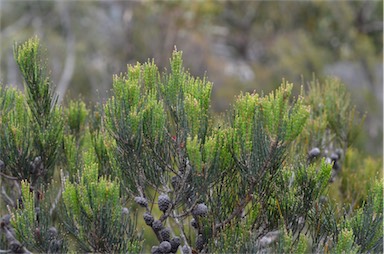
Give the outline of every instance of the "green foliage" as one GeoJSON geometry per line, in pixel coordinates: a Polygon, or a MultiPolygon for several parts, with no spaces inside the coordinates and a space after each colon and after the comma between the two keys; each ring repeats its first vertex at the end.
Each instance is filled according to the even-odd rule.
{"type": "Polygon", "coordinates": [[[107,179],[107,177],[98,177],[98,167],[96,159],[92,153],[87,152],[83,156],[84,168],[80,173],[81,175],[73,183],[68,180],[64,183],[63,198],[63,206],[65,210],[65,215],[68,220],[65,226],[68,233],[76,239],[75,245],[83,251],[92,252],[132,252],[136,253],[140,251],[140,243],[139,238],[134,236],[134,231],[135,225],[129,212],[124,213],[120,198],[120,188],[118,182],[107,179]]]}
{"type": "Polygon", "coordinates": [[[299,235],[306,225],[307,221],[311,215],[312,210],[318,205],[319,198],[323,195],[331,176],[331,166],[323,161],[318,165],[313,164],[308,166],[298,165],[293,169],[285,168],[281,178],[276,180],[276,190],[274,196],[270,196],[268,215],[271,224],[277,227],[281,222],[285,226],[285,230],[299,235]]]}
{"type": "MultiPolygon", "coordinates": [[[[116,161],[119,165],[124,181],[125,186],[130,190],[134,190],[137,186],[135,186],[135,177],[139,175],[143,166],[140,160],[142,151],[143,138],[147,138],[151,145],[156,146],[164,139],[164,133],[165,115],[163,109],[163,104],[161,100],[158,100],[158,94],[157,90],[158,84],[158,73],[157,68],[152,61],[143,65],[139,64],[132,66],[128,66],[128,72],[119,76],[115,75],[113,80],[114,96],[108,100],[104,108],[105,114],[106,128],[115,141],[117,146],[117,154],[116,161]]],[[[150,176],[153,179],[158,179],[156,175],[150,176]]]]}
{"type": "Polygon", "coordinates": [[[53,107],[56,102],[53,93],[53,88],[46,69],[46,64],[42,58],[39,40],[36,36],[21,45],[15,44],[14,51],[15,58],[25,82],[27,91],[27,101],[30,108],[35,119],[39,124],[41,126],[45,126],[47,119],[41,116],[47,116],[51,114],[52,105],[53,107]]]}
{"type": "Polygon", "coordinates": [[[37,175],[41,175],[34,180],[32,185],[35,185],[35,181],[39,182],[42,177],[44,181],[49,182],[53,175],[53,169],[57,159],[59,146],[62,140],[63,130],[62,114],[60,108],[56,105],[57,97],[53,92],[53,87],[47,73],[46,64],[42,58],[42,54],[38,38],[34,37],[21,45],[15,44],[14,51],[15,58],[25,82],[26,95],[26,99],[31,115],[28,119],[31,127],[34,131],[29,131],[33,142],[33,153],[37,156],[41,157],[43,168],[37,175]]]}
{"type": "Polygon", "coordinates": [[[363,207],[358,209],[355,214],[350,221],[351,229],[353,230],[354,238],[355,243],[360,246],[361,252],[369,252],[367,251],[380,252],[383,247],[383,190],[383,181],[375,181],[373,185],[370,189],[370,194],[367,202],[363,207]]]}
{"type": "Polygon", "coordinates": [[[313,79],[310,84],[308,93],[306,97],[306,103],[311,105],[311,114],[308,128],[304,132],[304,136],[312,140],[313,143],[309,144],[310,145],[322,148],[330,146],[343,148],[344,149],[348,147],[354,142],[362,127],[365,117],[360,118],[355,107],[351,105],[350,96],[347,92],[345,86],[338,79],[332,78],[328,78],[323,81],[313,79]]]}
{"type": "Polygon", "coordinates": [[[149,62],[143,65],[138,64],[134,66],[128,66],[128,72],[124,75],[114,76],[113,87],[115,96],[108,101],[105,110],[107,118],[107,127],[116,138],[123,138],[117,136],[123,126],[128,127],[128,133],[132,133],[128,140],[132,142],[137,140],[139,142],[141,138],[141,131],[143,128],[145,134],[153,139],[162,134],[162,128],[164,124],[163,107],[162,102],[157,100],[158,71],[154,63],[149,62]],[[121,116],[125,116],[120,120],[121,116]],[[125,122],[117,122],[121,120],[125,122]]]}
{"type": "Polygon", "coordinates": [[[348,229],[344,229],[339,233],[338,237],[338,241],[336,246],[334,247],[333,252],[338,254],[345,253],[358,253],[359,249],[354,243],[353,235],[353,231],[348,229]]]}
{"type": "Polygon", "coordinates": [[[25,81],[26,96],[14,89],[0,87],[0,149],[1,195],[7,202],[11,220],[9,224],[6,215],[1,218],[0,231],[4,236],[0,241],[0,248],[16,252],[56,252],[129,253],[147,252],[138,225],[151,230],[153,239],[147,243],[155,246],[150,250],[176,253],[181,245],[185,253],[285,253],[330,252],[335,253],[382,252],[383,184],[379,181],[371,188],[367,188],[374,178],[383,178],[378,172],[383,162],[363,157],[351,145],[358,134],[362,121],[352,106],[344,86],[338,80],[313,81],[304,94],[304,88],[297,97],[292,96],[294,86],[284,80],[279,88],[267,95],[244,93],[237,97],[233,106],[224,119],[213,119],[210,110],[211,82],[194,77],[183,68],[182,52],[175,50],[170,60],[170,70],[160,73],[152,60],[144,64],[128,65],[127,72],[113,77],[113,96],[102,105],[89,108],[81,100],[69,102],[67,107],[58,107],[41,55],[38,39],[32,39],[19,46],[15,45],[15,57],[25,81]],[[144,213],[136,225],[137,210],[144,213]]]}
{"type": "Polygon", "coordinates": [[[183,69],[182,53],[175,50],[170,60],[171,64],[171,70],[169,74],[164,74],[160,89],[165,102],[170,112],[172,119],[176,126],[176,135],[183,135],[175,137],[183,140],[184,143],[188,133],[192,138],[196,136],[204,141],[208,128],[208,117],[212,84],[204,78],[202,79],[192,77],[188,72],[183,69]]]}
{"type": "Polygon", "coordinates": [[[294,140],[301,131],[305,124],[309,114],[309,110],[308,106],[304,105],[303,98],[301,94],[293,106],[289,105],[289,100],[292,92],[293,84],[289,84],[283,81],[282,85],[275,91],[277,92],[273,92],[268,96],[263,98],[261,102],[261,110],[263,115],[263,119],[266,124],[266,128],[270,136],[275,137],[279,136],[282,129],[284,132],[284,140],[288,143],[294,140]]]}
{"type": "Polygon", "coordinates": [[[82,101],[70,101],[67,109],[66,112],[67,119],[66,120],[68,124],[69,130],[72,135],[76,135],[74,134],[80,135],[85,128],[85,122],[87,118],[88,112],[89,111],[86,107],[85,103],[82,101]]]}
{"type": "Polygon", "coordinates": [[[1,110],[0,111],[0,146],[2,158],[5,164],[5,168],[3,172],[15,177],[21,180],[30,178],[29,161],[33,143],[31,126],[29,120],[29,109],[25,106],[24,101],[25,99],[21,92],[11,88],[1,88],[0,93],[1,110]]]}
{"type": "Polygon", "coordinates": [[[352,147],[345,154],[344,168],[340,173],[340,177],[336,179],[334,183],[330,187],[329,194],[331,198],[341,206],[349,205],[349,209],[355,209],[361,207],[368,197],[369,190],[373,182],[377,179],[382,179],[382,159],[375,159],[370,156],[363,156],[356,148],[352,147]]]}
{"type": "Polygon", "coordinates": [[[51,215],[49,210],[51,201],[48,197],[42,197],[42,194],[36,196],[36,192],[32,192],[30,184],[22,180],[21,185],[22,198],[18,209],[13,212],[11,223],[15,227],[17,239],[29,250],[42,253],[61,253],[67,251],[67,243],[60,232],[54,227],[51,215]],[[36,200],[39,200],[40,207],[36,207],[36,200]]]}

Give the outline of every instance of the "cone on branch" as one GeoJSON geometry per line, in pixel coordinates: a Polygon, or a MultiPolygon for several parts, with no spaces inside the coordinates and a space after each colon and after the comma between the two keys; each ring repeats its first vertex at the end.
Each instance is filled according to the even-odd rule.
{"type": "Polygon", "coordinates": [[[143,207],[147,207],[148,205],[147,199],[143,197],[135,197],[134,199],[136,203],[143,207]]]}
{"type": "Polygon", "coordinates": [[[207,215],[208,211],[208,207],[205,204],[201,203],[199,205],[198,203],[192,211],[192,215],[195,216],[203,216],[207,215]]]}
{"type": "Polygon", "coordinates": [[[152,226],[153,230],[157,232],[163,229],[164,227],[161,221],[159,220],[155,220],[152,224],[152,226]]]}
{"type": "Polygon", "coordinates": [[[175,237],[170,240],[171,247],[171,251],[172,253],[176,253],[181,243],[181,239],[179,237],[175,237]]]}
{"type": "Polygon", "coordinates": [[[170,252],[172,248],[170,242],[166,241],[162,241],[159,246],[159,250],[163,253],[170,253],[170,252]]]}
{"type": "Polygon", "coordinates": [[[166,194],[161,194],[160,196],[159,194],[158,201],[158,206],[160,210],[161,211],[163,212],[167,211],[171,204],[171,201],[168,195],[166,194]]]}
{"type": "Polygon", "coordinates": [[[161,239],[164,241],[168,241],[170,240],[171,232],[169,228],[165,228],[161,230],[160,233],[161,239]]]}
{"type": "Polygon", "coordinates": [[[143,216],[144,220],[146,224],[146,225],[151,226],[152,226],[153,221],[154,223],[154,218],[149,212],[145,212],[143,216]]]}

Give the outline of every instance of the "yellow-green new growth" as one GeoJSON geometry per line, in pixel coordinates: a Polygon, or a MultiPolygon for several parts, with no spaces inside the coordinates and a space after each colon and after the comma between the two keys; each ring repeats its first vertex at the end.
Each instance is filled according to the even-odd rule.
{"type": "Polygon", "coordinates": [[[142,65],[138,62],[135,66],[128,65],[127,73],[113,76],[113,86],[114,96],[108,100],[105,106],[107,128],[115,135],[124,128],[131,137],[132,141],[140,138],[141,132],[153,141],[158,138],[161,138],[165,122],[165,116],[163,102],[158,98],[157,89],[159,76],[157,68],[153,61],[142,65]]]}
{"type": "Polygon", "coordinates": [[[13,213],[13,217],[14,217],[12,222],[15,227],[21,231],[24,229],[23,226],[27,227],[27,225],[33,225],[35,224],[36,216],[35,207],[34,196],[33,192],[30,191],[30,185],[27,181],[23,180],[22,182],[21,180],[21,191],[22,195],[23,209],[21,210],[17,210],[13,213]],[[21,215],[24,214],[24,216],[21,215]]]}
{"type": "Polygon", "coordinates": [[[247,93],[243,94],[241,93],[236,100],[234,104],[234,113],[233,126],[234,138],[233,143],[234,141],[234,147],[235,151],[239,154],[241,153],[240,146],[244,146],[247,151],[251,150],[252,146],[252,135],[254,124],[255,118],[256,108],[259,102],[259,97],[257,93],[251,94],[247,93]]]}
{"type": "Polygon", "coordinates": [[[98,177],[98,166],[92,153],[86,152],[84,155],[84,168],[79,177],[78,183],[73,183],[68,180],[65,183],[65,187],[63,193],[63,199],[66,206],[76,216],[80,217],[81,209],[84,209],[88,216],[91,218],[102,208],[107,205],[111,205],[116,206],[116,208],[120,213],[119,206],[120,208],[119,197],[119,183],[111,180],[105,177],[98,177]]]}
{"type": "Polygon", "coordinates": [[[276,91],[272,92],[267,96],[262,98],[260,101],[260,109],[263,115],[263,119],[265,122],[266,128],[270,136],[275,139],[284,132],[284,141],[289,143],[295,139],[301,132],[305,124],[310,112],[309,106],[304,105],[304,100],[301,91],[301,93],[296,101],[292,103],[290,101],[293,85],[284,81],[276,91]]]}
{"type": "Polygon", "coordinates": [[[334,249],[333,248],[333,253],[339,254],[348,253],[355,254],[353,253],[358,253],[359,249],[359,246],[354,243],[354,237],[353,232],[351,229],[345,228],[339,233],[337,243],[334,249]]]}
{"type": "Polygon", "coordinates": [[[21,67],[21,71],[24,77],[28,77],[32,79],[26,79],[26,82],[33,84],[41,79],[41,72],[44,70],[43,67],[40,56],[40,42],[37,36],[28,40],[24,43],[20,45],[16,44],[15,45],[14,49],[16,61],[19,65],[21,67]]]}
{"type": "Polygon", "coordinates": [[[68,107],[66,110],[66,115],[70,131],[74,134],[78,134],[79,132],[85,128],[85,121],[88,115],[89,111],[86,107],[85,103],[82,101],[75,101],[71,100],[69,103],[68,107]]]}

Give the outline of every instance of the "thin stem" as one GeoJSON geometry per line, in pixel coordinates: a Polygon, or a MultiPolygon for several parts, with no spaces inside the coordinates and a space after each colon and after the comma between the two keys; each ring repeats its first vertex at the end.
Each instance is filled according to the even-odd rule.
{"type": "Polygon", "coordinates": [[[1,172],[0,171],[0,175],[8,179],[13,180],[19,180],[19,178],[7,175],[1,172]]]}
{"type": "Polygon", "coordinates": [[[174,210],[173,212],[173,216],[171,217],[173,217],[175,222],[178,226],[180,230],[180,234],[182,239],[183,239],[185,245],[190,249],[190,247],[188,243],[188,241],[185,235],[183,224],[184,223],[180,222],[179,218],[178,220],[179,214],[178,216],[174,210]]]}
{"type": "Polygon", "coordinates": [[[15,207],[15,203],[14,202],[7,194],[4,186],[2,186],[1,195],[2,193],[3,197],[7,203],[13,207],[15,207]]]}

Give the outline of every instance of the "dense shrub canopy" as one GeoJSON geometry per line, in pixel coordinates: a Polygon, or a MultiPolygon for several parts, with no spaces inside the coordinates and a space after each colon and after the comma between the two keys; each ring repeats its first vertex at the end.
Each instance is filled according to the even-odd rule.
{"type": "Polygon", "coordinates": [[[69,102],[67,107],[59,106],[41,54],[41,47],[37,38],[32,38],[23,44],[15,46],[14,55],[25,82],[25,95],[16,89],[0,87],[0,162],[2,207],[0,248],[14,253],[43,252],[114,252],[191,253],[237,253],[276,252],[283,253],[332,252],[337,253],[382,252],[383,186],[381,179],[381,161],[365,158],[352,146],[360,131],[363,119],[351,104],[345,87],[336,79],[314,80],[296,96],[292,96],[293,84],[283,80],[279,88],[267,95],[256,93],[242,93],[237,97],[231,109],[222,117],[213,116],[210,110],[211,83],[205,78],[195,78],[183,68],[182,52],[175,50],[170,58],[170,71],[160,72],[152,60],[142,64],[128,65],[127,72],[113,76],[113,95],[103,104],[90,107],[80,100],[69,102]],[[366,179],[358,179],[364,172],[366,179]]]}

